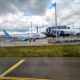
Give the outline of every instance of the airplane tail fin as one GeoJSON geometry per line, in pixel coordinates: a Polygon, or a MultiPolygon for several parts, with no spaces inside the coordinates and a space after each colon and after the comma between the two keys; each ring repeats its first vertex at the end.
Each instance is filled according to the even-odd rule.
{"type": "Polygon", "coordinates": [[[6,38],[11,38],[11,35],[5,30],[3,30],[4,33],[6,38]]]}

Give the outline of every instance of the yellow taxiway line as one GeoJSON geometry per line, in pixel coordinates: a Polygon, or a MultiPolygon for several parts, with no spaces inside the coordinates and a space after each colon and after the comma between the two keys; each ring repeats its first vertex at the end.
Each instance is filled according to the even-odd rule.
{"type": "Polygon", "coordinates": [[[15,64],[10,68],[0,75],[0,77],[3,77],[10,73],[12,71],[20,65],[26,60],[24,59],[21,60],[15,64]]]}
{"type": "Polygon", "coordinates": [[[47,80],[49,79],[45,79],[33,78],[28,78],[16,77],[4,77],[11,72],[16,68],[22,64],[25,60],[26,59],[23,59],[21,60],[15,64],[10,68],[0,75],[0,80],[47,80]]]}
{"type": "Polygon", "coordinates": [[[34,78],[28,78],[16,77],[1,77],[0,80],[48,80],[50,79],[46,79],[34,78]]]}

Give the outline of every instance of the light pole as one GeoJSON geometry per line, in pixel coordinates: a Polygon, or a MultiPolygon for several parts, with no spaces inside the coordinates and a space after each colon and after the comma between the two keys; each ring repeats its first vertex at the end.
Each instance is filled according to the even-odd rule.
{"type": "Polygon", "coordinates": [[[57,10],[56,1],[55,4],[55,21],[56,33],[56,42],[57,40],[57,10]]]}
{"type": "Polygon", "coordinates": [[[73,27],[74,30],[74,23],[72,23],[73,27]]]}
{"type": "Polygon", "coordinates": [[[55,3],[55,26],[57,26],[57,13],[56,2],[55,3]]]}
{"type": "Polygon", "coordinates": [[[37,32],[38,35],[38,25],[36,28],[37,32]]]}
{"type": "Polygon", "coordinates": [[[32,26],[32,21],[31,24],[31,33],[33,33],[32,26]]]}

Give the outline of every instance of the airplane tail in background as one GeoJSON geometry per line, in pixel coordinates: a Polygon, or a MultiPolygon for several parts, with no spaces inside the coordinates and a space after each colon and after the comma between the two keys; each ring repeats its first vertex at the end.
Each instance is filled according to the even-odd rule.
{"type": "Polygon", "coordinates": [[[3,30],[4,33],[6,38],[11,38],[11,35],[5,30],[3,30]]]}

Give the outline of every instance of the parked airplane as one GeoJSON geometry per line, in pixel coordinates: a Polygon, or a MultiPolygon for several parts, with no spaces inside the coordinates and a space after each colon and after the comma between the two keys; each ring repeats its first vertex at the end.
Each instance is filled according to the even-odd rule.
{"type": "Polygon", "coordinates": [[[46,35],[42,34],[32,33],[25,33],[21,34],[23,33],[19,34],[15,34],[17,35],[11,34],[10,34],[5,30],[3,30],[4,34],[4,36],[3,37],[8,40],[23,41],[28,41],[30,39],[37,39],[46,38],[46,35]]]}
{"type": "Polygon", "coordinates": [[[69,27],[63,26],[58,26],[56,27],[48,27],[46,30],[46,35],[49,36],[54,36],[52,37],[59,36],[66,36],[75,35],[73,36],[77,35],[75,36],[80,35],[80,29],[73,29],[69,27]]]}

